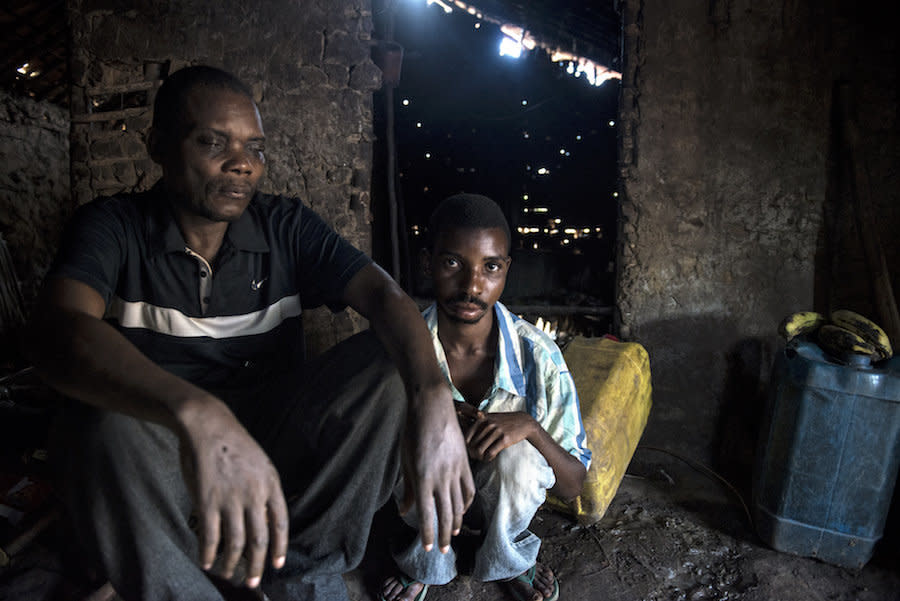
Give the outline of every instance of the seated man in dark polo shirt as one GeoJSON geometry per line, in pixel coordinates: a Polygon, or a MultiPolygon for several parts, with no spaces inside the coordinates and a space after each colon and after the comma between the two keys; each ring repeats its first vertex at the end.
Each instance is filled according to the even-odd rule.
{"type": "Polygon", "coordinates": [[[222,600],[229,579],[264,590],[269,599],[346,599],[342,575],[360,562],[374,511],[389,498],[401,468],[407,478],[406,507],[417,506],[424,545],[446,551],[473,496],[472,478],[450,393],[417,307],[384,271],[339,236],[297,199],[263,194],[256,189],[265,168],[263,127],[250,90],[228,73],[207,67],[192,67],[172,74],[158,91],[148,148],[164,177],[149,191],[99,199],[78,209],[46,281],[32,329],[31,357],[48,382],[73,399],[59,420],[50,450],[60,477],[60,490],[76,540],[125,600],[222,600]],[[349,305],[370,321],[372,331],[348,339],[318,359],[304,361],[301,311],[324,304],[336,310],[349,305]]]}

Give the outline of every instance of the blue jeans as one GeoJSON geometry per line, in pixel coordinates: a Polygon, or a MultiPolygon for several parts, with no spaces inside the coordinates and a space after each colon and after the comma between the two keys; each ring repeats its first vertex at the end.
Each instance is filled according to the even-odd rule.
{"type": "MultiPolygon", "coordinates": [[[[534,565],[540,546],[540,539],[527,529],[533,517],[546,498],[546,491],[555,484],[555,475],[543,456],[527,441],[522,441],[502,451],[490,462],[473,462],[472,466],[476,489],[475,505],[480,506],[484,514],[484,540],[476,552],[471,578],[484,582],[510,579],[522,573],[534,565]]],[[[398,568],[409,577],[430,585],[443,585],[454,579],[457,574],[455,551],[451,548],[445,555],[438,550],[437,545],[429,552],[425,552],[420,537],[416,536],[411,544],[394,555],[398,568]]],[[[415,529],[418,525],[418,513],[413,509],[404,516],[404,521],[415,529]]],[[[396,500],[402,499],[403,485],[402,480],[394,492],[396,500]]]]}

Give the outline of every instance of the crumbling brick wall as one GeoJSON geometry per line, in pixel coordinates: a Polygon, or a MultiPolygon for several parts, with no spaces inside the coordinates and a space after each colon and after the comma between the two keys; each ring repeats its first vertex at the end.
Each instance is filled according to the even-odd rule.
{"type": "Polygon", "coordinates": [[[68,112],[53,104],[38,102],[28,98],[14,96],[0,90],[0,232],[9,250],[20,285],[26,312],[34,299],[37,288],[52,260],[62,223],[72,209],[69,191],[69,127],[68,112]]]}
{"type": "MultiPolygon", "coordinates": [[[[381,74],[370,58],[372,18],[369,0],[281,0],[257,3],[149,0],[127,10],[113,0],[69,0],[68,7],[73,36],[72,181],[74,196],[80,204],[99,194],[146,189],[161,175],[144,148],[155,90],[166,73],[191,64],[208,64],[230,70],[251,86],[260,109],[267,138],[268,174],[261,187],[266,191],[299,196],[354,244],[367,251],[371,248],[370,186],[372,158],[372,91],[380,86],[381,74]]],[[[362,328],[361,318],[347,311],[334,315],[319,309],[307,315],[307,337],[311,352],[316,352],[362,328]]]]}

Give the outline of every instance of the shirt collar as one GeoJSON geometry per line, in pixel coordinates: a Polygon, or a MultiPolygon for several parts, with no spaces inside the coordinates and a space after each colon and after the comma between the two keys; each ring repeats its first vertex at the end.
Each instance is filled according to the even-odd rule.
{"type": "MultiPolygon", "coordinates": [[[[187,245],[179,229],[167,197],[162,180],[160,180],[148,191],[147,226],[150,250],[153,255],[184,251],[187,245]]],[[[257,191],[247,208],[237,220],[229,225],[223,246],[243,251],[258,252],[269,252],[269,246],[254,208],[259,192],[257,191]]]]}
{"type": "MultiPolygon", "coordinates": [[[[498,389],[502,389],[508,392],[522,397],[526,395],[525,377],[523,372],[522,347],[521,341],[516,334],[515,322],[518,318],[508,311],[502,303],[496,302],[494,308],[494,314],[498,324],[498,350],[495,361],[494,380],[491,395],[498,389]]],[[[426,325],[431,333],[438,362],[449,382],[450,378],[446,357],[438,336],[438,324],[436,303],[432,303],[423,313],[426,325]]]]}
{"type": "Polygon", "coordinates": [[[500,388],[522,397],[526,396],[526,386],[523,368],[522,344],[516,330],[515,323],[519,318],[512,314],[499,300],[495,305],[494,310],[498,325],[498,350],[495,374],[495,385],[500,388]]]}

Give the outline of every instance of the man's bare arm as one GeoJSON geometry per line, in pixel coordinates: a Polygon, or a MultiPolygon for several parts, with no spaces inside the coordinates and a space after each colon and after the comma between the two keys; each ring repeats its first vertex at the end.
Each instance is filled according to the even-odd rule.
{"type": "Polygon", "coordinates": [[[409,410],[404,443],[404,468],[406,487],[402,510],[408,509],[414,499],[419,511],[421,538],[426,549],[430,549],[434,541],[434,516],[438,521],[437,542],[443,553],[449,549],[451,536],[460,530],[463,516],[474,496],[474,485],[462,435],[454,410],[452,396],[437,362],[431,337],[417,307],[388,274],[376,265],[370,264],[355,275],[344,290],[344,301],[369,320],[374,331],[385,346],[397,366],[405,384],[409,401],[409,410]]]}
{"type": "Polygon", "coordinates": [[[248,585],[257,586],[268,550],[276,567],[282,566],[286,554],[288,527],[287,511],[278,475],[268,458],[223,402],[201,389],[159,367],[102,319],[106,303],[93,288],[72,279],[53,279],[46,283],[29,329],[28,355],[47,382],[62,392],[97,407],[165,425],[177,435],[188,472],[184,478],[194,497],[201,524],[201,562],[208,570],[220,545],[224,554],[222,576],[230,577],[241,555],[248,557],[248,585]]]}

